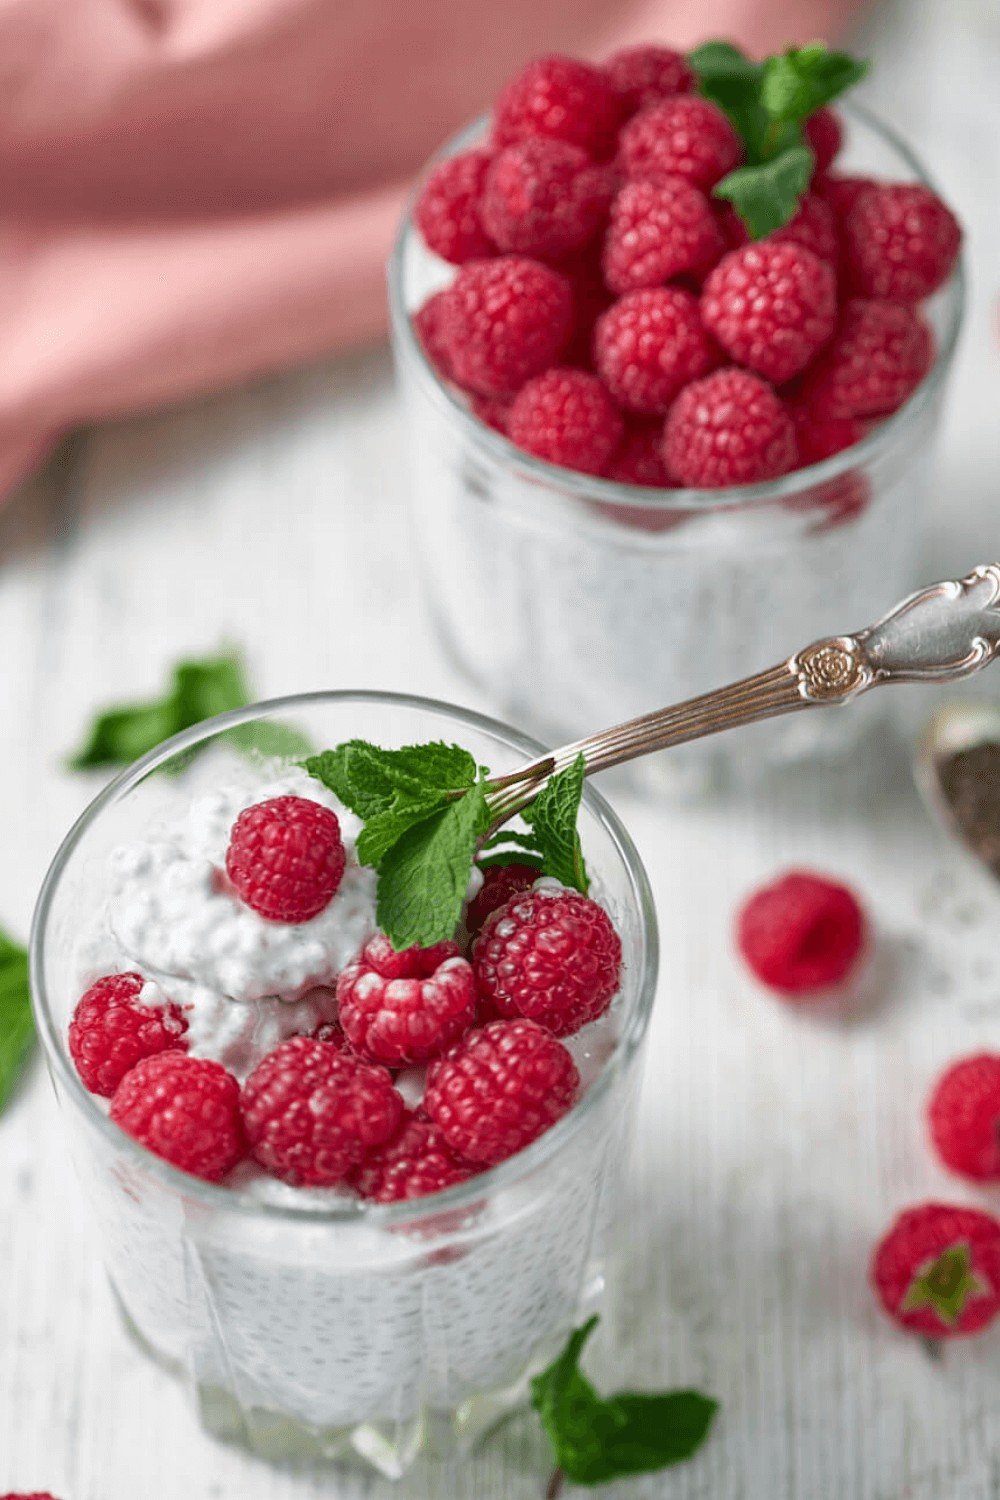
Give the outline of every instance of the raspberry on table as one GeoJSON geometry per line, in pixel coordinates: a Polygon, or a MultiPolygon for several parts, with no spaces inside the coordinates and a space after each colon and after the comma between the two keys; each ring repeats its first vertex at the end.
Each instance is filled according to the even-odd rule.
{"type": "Polygon", "coordinates": [[[975,1334],[990,1326],[1000,1309],[1000,1222],[991,1215],[975,1209],[927,1202],[902,1212],[876,1247],[871,1261],[870,1276],[873,1289],[886,1314],[899,1326],[928,1338],[939,1339],[975,1334]]]}
{"type": "Polygon", "coordinates": [[[600,69],[570,57],[554,54],[533,60],[504,87],[496,101],[493,114],[492,142],[499,149],[530,137],[542,137],[565,141],[580,147],[596,160],[605,160],[612,154],[620,116],[620,103],[611,82],[600,69]]]}
{"type": "Polygon", "coordinates": [[[805,999],[844,983],[857,966],[867,943],[867,922],[857,898],[846,886],[808,871],[792,871],[751,895],[738,914],[736,934],[738,950],[757,980],[790,999],[805,999]]]}
{"type": "Polygon", "coordinates": [[[582,370],[557,367],[537,376],[524,385],[510,408],[507,435],[516,446],[551,463],[589,474],[603,474],[623,435],[623,418],[611,397],[598,377],[582,370]]]}
{"type": "Polygon", "coordinates": [[[696,79],[683,54],[666,47],[655,45],[640,45],[616,52],[604,65],[604,71],[619,99],[623,118],[630,117],[642,108],[673,96],[694,92],[696,79]]]}
{"type": "Polygon", "coordinates": [[[918,183],[876,185],[859,193],[844,222],[845,255],[853,289],[861,296],[911,303],[925,299],[945,283],[956,265],[963,235],[957,219],[944,202],[928,188],[918,183]]]}
{"type": "Polygon", "coordinates": [[[666,178],[658,182],[641,181],[626,183],[614,200],[604,244],[604,273],[608,288],[620,294],[639,288],[659,287],[675,277],[687,274],[701,275],[719,260],[725,247],[718,221],[706,196],[682,178],[666,178]]]}
{"type": "Polygon", "coordinates": [[[412,321],[415,334],[428,361],[440,377],[445,380],[452,380],[451,362],[444,341],[442,329],[442,316],[448,290],[442,290],[431,295],[413,315],[412,321]]]}
{"type": "MultiPolygon", "coordinates": [[[[608,477],[616,482],[654,488],[671,488],[662,451],[663,423],[658,419],[634,419],[626,424],[625,436],[609,467],[608,477]]],[[[656,530],[668,529],[667,524],[653,525],[655,521],[665,522],[670,513],[640,508],[637,514],[651,519],[645,529],[656,530]]]]}
{"type": "Polygon", "coordinates": [[[182,1170],[211,1182],[221,1181],[246,1153],[239,1104],[239,1084],[220,1063],[171,1050],[140,1060],[122,1080],[111,1101],[110,1117],[117,1125],[147,1149],[182,1170]]]}
{"type": "Polygon", "coordinates": [[[594,333],[595,366],[615,399],[628,410],[649,416],[666,412],[677,393],[688,383],[707,373],[718,361],[718,350],[703,326],[695,296],[675,286],[629,292],[598,318],[594,333]]]}
{"type": "Polygon", "coordinates": [[[512,1021],[500,1020],[472,1032],[429,1068],[424,1108],[453,1150],[466,1160],[484,1165],[494,1165],[521,1151],[571,1109],[579,1090],[579,1075],[570,1053],[552,1034],[530,1020],[520,1019],[512,1021]]]}
{"type": "Polygon", "coordinates": [[[606,218],[612,194],[612,180],[608,168],[595,165],[585,151],[564,141],[536,137],[515,143],[497,154],[486,177],[482,206],[483,222],[499,250],[543,258],[558,258],[585,245],[596,234],[606,218]]]}
{"type": "Polygon", "coordinates": [[[427,246],[444,260],[457,265],[494,254],[495,246],[482,221],[483,192],[493,153],[481,147],[445,159],[432,170],[418,198],[414,211],[414,221],[427,246]]]}
{"type": "Polygon", "coordinates": [[[368,1154],[385,1144],[398,1130],[405,1106],[385,1067],[369,1064],[314,1038],[295,1036],[281,1043],[260,1062],[244,1084],[241,1099],[243,1120],[251,1155],[267,1171],[293,1185],[315,1187],[336,1186],[349,1180],[368,1154]]]}
{"type": "Polygon", "coordinates": [[[516,895],[489,916],[474,945],[472,961],[479,998],[498,1016],[512,1019],[523,1015],[557,1036],[571,1035],[606,1012],[619,988],[622,959],[622,942],[603,906],[573,890],[537,890],[516,895]]]}
{"type": "Polygon", "coordinates": [[[979,1181],[1000,1181],[1000,1054],[982,1053],[964,1058],[952,1064],[937,1081],[928,1104],[928,1118],[932,1143],[944,1165],[962,1176],[979,1181]]]}
{"type": "Polygon", "coordinates": [[[812,149],[815,160],[815,170],[817,174],[826,173],[839,153],[843,140],[843,130],[841,122],[836,112],[827,107],[822,107],[805,120],[804,131],[807,143],[812,149]]]}
{"type": "Polygon", "coordinates": [[[795,467],[797,452],[794,424],[783,402],[768,383],[750,372],[728,366],[686,386],[669,409],[664,431],[664,455],[670,479],[678,485],[696,488],[715,488],[754,483],[775,478],[795,467]]]}
{"type": "MultiPolygon", "coordinates": [[[[828,203],[814,191],[804,194],[794,215],[787,223],[755,244],[793,243],[799,245],[836,267],[840,254],[839,236],[834,211],[828,203]]],[[[724,204],[717,210],[725,239],[732,250],[751,244],[749,230],[731,204],[724,204]]]]}
{"type": "Polygon", "coordinates": [[[528,379],[554,364],[570,337],[573,321],[573,295],[567,279],[542,263],[524,257],[502,256],[492,260],[471,262],[461,268],[448,291],[441,316],[441,334],[455,381],[479,395],[500,397],[513,395],[528,379]]]}
{"type": "Polygon", "coordinates": [[[467,1180],[475,1174],[476,1169],[453,1151],[436,1125],[411,1113],[406,1116],[399,1132],[384,1146],[367,1157],[353,1184],[363,1198],[382,1203],[413,1199],[446,1190],[467,1180]]]}
{"type": "Polygon", "coordinates": [[[732,125],[720,109],[706,99],[693,94],[676,96],[645,108],[624,126],[619,137],[619,159],[627,179],[660,181],[665,177],[680,176],[703,190],[711,189],[742,160],[742,144],[732,125]]]}
{"type": "Polygon", "coordinates": [[[188,1024],[180,1008],[170,1000],[162,1005],[143,1004],[141,995],[146,982],[139,973],[129,972],[102,977],[90,986],[77,1004],[68,1029],[69,1050],[80,1077],[90,1092],[110,1099],[123,1078],[141,1059],[171,1050],[186,1050],[188,1024]]]}
{"type": "Polygon", "coordinates": [[[467,1031],[475,1016],[476,997],[472,969],[453,942],[444,942],[426,949],[415,947],[397,953],[383,934],[376,934],[337,979],[337,995],[340,1025],[354,1053],[367,1061],[396,1067],[423,1062],[444,1052],[467,1031]]]}
{"type": "Polygon", "coordinates": [[[327,907],[338,889],[347,863],[338,818],[331,809],[308,798],[287,795],[254,804],[242,811],[233,826],[226,856],[226,873],[241,900],[265,920],[291,924],[309,921],[327,907]]]}
{"type": "Polygon", "coordinates": [[[832,266],[798,244],[763,240],[727,254],[705,280],[700,305],[702,320],[713,336],[734,360],[779,385],[799,374],[833,335],[837,320],[837,281],[832,266]]]}
{"type": "Polygon", "coordinates": [[[488,916],[512,897],[530,889],[539,878],[539,871],[531,865],[515,863],[485,869],[482,886],[476,896],[470,901],[466,910],[465,924],[471,938],[478,933],[488,916]]]}
{"type": "Polygon", "coordinates": [[[801,395],[818,415],[835,418],[860,418],[886,416],[899,408],[913,393],[930,370],[934,355],[933,333],[917,311],[905,305],[881,300],[851,299],[842,306],[836,334],[804,376],[801,395]]]}

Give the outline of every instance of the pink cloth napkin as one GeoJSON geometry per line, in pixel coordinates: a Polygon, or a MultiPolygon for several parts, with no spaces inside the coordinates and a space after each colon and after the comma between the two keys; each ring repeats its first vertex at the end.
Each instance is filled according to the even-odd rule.
{"type": "Polygon", "coordinates": [[[757,52],[837,31],[858,0],[745,0],[503,0],[499,6],[458,0],[70,0],[0,0],[0,495],[10,488],[66,427],[145,408],[360,343],[384,332],[384,265],[409,177],[455,126],[481,110],[504,79],[531,55],[552,49],[599,57],[621,45],[657,38],[684,47],[710,34],[731,36],[757,52]]]}

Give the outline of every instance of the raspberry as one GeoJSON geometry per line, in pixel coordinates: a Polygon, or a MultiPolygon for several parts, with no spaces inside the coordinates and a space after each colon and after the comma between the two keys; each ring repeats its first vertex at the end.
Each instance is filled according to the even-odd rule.
{"type": "Polygon", "coordinates": [[[854,971],[866,942],[866,920],[856,897],[847,887],[810,872],[792,871],[768,886],[759,889],[744,903],[737,920],[737,947],[752,973],[768,987],[790,998],[803,998],[840,984],[854,971]]]}
{"type": "Polygon", "coordinates": [[[438,1128],[429,1121],[410,1114],[399,1132],[389,1143],[367,1158],[355,1180],[355,1185],[362,1197],[382,1203],[411,1199],[442,1191],[469,1179],[475,1170],[454,1153],[438,1128]]]}
{"type": "Polygon", "coordinates": [[[816,173],[825,173],[829,168],[841,149],[843,138],[843,129],[839,118],[835,112],[828,108],[820,108],[806,120],[804,128],[805,137],[814,154],[816,173]]]}
{"type": "Polygon", "coordinates": [[[875,1249],[869,1271],[873,1288],[888,1317],[904,1328],[933,1339],[977,1334],[991,1324],[1000,1308],[1000,1223],[993,1216],[974,1209],[927,1202],[902,1212],[875,1249]]]}
{"type": "Polygon", "coordinates": [[[513,863],[488,869],[484,873],[483,883],[478,893],[468,905],[465,918],[466,926],[471,937],[476,935],[489,915],[512,897],[530,889],[539,877],[539,870],[525,864],[513,863]]]}
{"type": "Polygon", "coordinates": [[[332,810],[310,799],[296,796],[283,796],[252,805],[241,813],[232,828],[226,856],[226,873],[242,901],[267,921],[298,924],[312,919],[327,907],[339,887],[346,861],[338,819],[332,810]]]}
{"type": "Polygon", "coordinates": [[[831,266],[798,244],[763,241],[729,253],[707,277],[700,302],[701,316],[708,329],[733,359],[780,385],[799,374],[834,333],[837,317],[836,277],[831,266]]]}
{"type": "MultiPolygon", "coordinates": [[[[800,245],[821,259],[836,265],[839,259],[839,242],[834,210],[817,193],[808,193],[803,196],[796,212],[788,222],[759,242],[764,244],[791,243],[800,245]]],[[[751,243],[747,227],[731,205],[725,205],[721,217],[724,235],[731,248],[740,248],[751,243]]]]}
{"type": "Polygon", "coordinates": [[[431,295],[413,316],[412,321],[415,334],[428,361],[442,379],[449,380],[453,378],[450,359],[442,336],[442,317],[448,291],[444,290],[431,295]]]}
{"type": "Polygon", "coordinates": [[[472,395],[470,399],[470,407],[474,415],[483,423],[503,436],[507,436],[510,408],[510,403],[500,398],[486,397],[472,395]]]}
{"type": "Polygon", "coordinates": [[[491,914],[476,941],[473,952],[473,967],[479,996],[498,1016],[512,1019],[522,1015],[557,1036],[569,1035],[604,1014],[618,990],[622,957],[621,941],[608,915],[599,904],[572,890],[530,892],[517,895],[491,914]]]}
{"type": "Polygon", "coordinates": [[[741,161],[742,151],[740,140],[726,116],[712,103],[696,95],[681,95],[647,107],[625,125],[619,139],[619,158],[628,179],[658,181],[670,176],[681,176],[702,190],[711,188],[741,161]]]}
{"type": "Polygon", "coordinates": [[[826,203],[833,213],[835,221],[842,223],[862,192],[871,187],[879,186],[874,180],[866,177],[831,173],[827,176],[815,176],[812,185],[812,192],[826,203]]]}
{"type": "Polygon", "coordinates": [[[604,70],[619,100],[623,118],[631,116],[640,109],[675,95],[691,93],[695,87],[695,77],[682,54],[669,48],[645,44],[616,52],[606,63],[604,70]]]}
{"type": "Polygon", "coordinates": [[[442,161],[430,174],[414,208],[414,220],[427,246],[446,261],[456,264],[490,256],[495,247],[482,221],[483,191],[493,153],[484,149],[474,149],[442,161]]]}
{"type": "MultiPolygon", "coordinates": [[[[613,459],[607,476],[618,483],[657,488],[670,488],[670,483],[662,453],[663,425],[660,420],[648,421],[636,420],[627,426],[624,439],[613,459]]],[[[661,512],[640,510],[639,513],[659,520],[661,512]]],[[[667,529],[661,526],[649,529],[667,529]]]]}
{"type": "Polygon", "coordinates": [[[620,116],[620,104],[611,83],[600,70],[576,59],[559,55],[548,55],[532,61],[504,87],[496,102],[493,120],[493,143],[501,148],[530,137],[543,137],[565,141],[580,147],[595,159],[602,160],[611,155],[620,116]]]}
{"type": "Polygon", "coordinates": [[[855,299],[843,305],[834,339],[805,376],[801,396],[819,416],[839,418],[885,416],[894,411],[910,397],[930,369],[934,355],[933,334],[917,312],[907,306],[883,301],[855,299]]]}
{"type": "Polygon", "coordinates": [[[314,1038],[295,1036],[279,1044],[258,1065],[243,1085],[242,1112],[248,1143],[255,1160],[269,1172],[296,1186],[335,1186],[346,1181],[359,1167],[367,1154],[381,1146],[396,1133],[405,1108],[386,1068],[365,1063],[314,1038]]]}
{"type": "Polygon", "coordinates": [[[598,317],[610,307],[614,300],[604,281],[599,243],[593,243],[573,258],[560,264],[560,271],[568,280],[572,290],[574,313],[574,328],[560,362],[593,371],[593,333],[598,317]]]}
{"type": "Polygon", "coordinates": [[[622,417],[601,381],[595,376],[580,370],[556,367],[530,380],[518,394],[509,410],[508,437],[518,447],[551,463],[590,474],[603,474],[624,433],[622,417]]]}
{"type": "Polygon", "coordinates": [[[573,318],[573,300],[569,282],[550,268],[528,258],[505,256],[489,261],[472,262],[461,268],[447,294],[441,321],[442,336],[455,379],[469,390],[485,396],[513,395],[527,380],[555,362],[570,336],[573,318]]]}
{"type": "Polygon", "coordinates": [[[854,418],[836,418],[826,417],[816,412],[808,403],[789,401],[788,407],[795,425],[797,438],[800,466],[806,466],[823,461],[859,442],[868,429],[866,424],[854,418]]]}
{"type": "Polygon", "coordinates": [[[528,1019],[497,1021],[471,1033],[443,1058],[434,1062],[429,1069],[424,1106],[452,1149],[469,1161],[493,1166],[525,1148],[571,1108],[579,1090],[579,1075],[570,1053],[554,1036],[528,1019]]]}
{"type": "Polygon", "coordinates": [[[928,1116],[932,1142],[943,1163],[954,1172],[975,1180],[1000,1181],[1000,1054],[983,1053],[965,1058],[953,1064],[938,1080],[928,1105],[928,1116]]]}
{"type": "Polygon", "coordinates": [[[585,151],[568,143],[539,137],[519,142],[498,154],[488,172],[483,201],[483,221],[499,249],[540,257],[558,258],[586,244],[596,233],[606,216],[613,189],[608,169],[594,165],[585,151]]]}
{"type": "Polygon", "coordinates": [[[220,1181],[243,1158],[245,1147],[240,1115],[238,1082],[217,1062],[170,1050],[139,1061],[120,1083],[111,1101],[110,1118],[122,1129],[150,1151],[184,1171],[209,1181],[220,1181]]]}
{"type": "Polygon", "coordinates": [[[447,941],[426,949],[415,947],[397,953],[383,934],[376,934],[337,979],[337,994],[340,1024],[354,1052],[363,1059],[396,1067],[420,1062],[439,1055],[462,1036],[472,1023],[475,1013],[475,989],[471,967],[459,954],[457,944],[447,941]]]}
{"type": "Polygon", "coordinates": [[[651,415],[665,412],[678,392],[688,383],[707,373],[717,361],[717,353],[702,324],[695,296],[681,289],[669,287],[634,291],[626,294],[599,318],[594,328],[595,365],[615,399],[628,410],[651,415]]]}
{"type": "Polygon", "coordinates": [[[146,982],[140,974],[130,972],[103,977],[90,986],[76,1006],[68,1031],[68,1042],[71,1055],[80,1077],[90,1092],[110,1098],[124,1077],[141,1059],[170,1050],[187,1050],[184,1038],[189,1026],[179,1007],[171,1002],[157,1006],[142,1003],[140,996],[146,982]]]}
{"type": "Polygon", "coordinates": [[[719,225],[706,197],[681,177],[655,182],[628,182],[614,200],[604,248],[604,273],[608,287],[621,294],[637,288],[659,287],[672,278],[688,273],[698,276],[716,263],[724,251],[724,244],[719,225]]]}
{"type": "Polygon", "coordinates": [[[958,258],[962,235],[958,221],[947,206],[922,183],[879,185],[859,193],[844,222],[845,254],[853,288],[859,295],[909,303],[920,301],[942,286],[949,277],[958,258]]]}
{"type": "Polygon", "coordinates": [[[676,484],[698,488],[717,488],[772,479],[794,468],[797,456],[794,425],[786,409],[770,385],[747,371],[726,367],[685,387],[669,411],[664,432],[664,454],[668,473],[676,484]]]}

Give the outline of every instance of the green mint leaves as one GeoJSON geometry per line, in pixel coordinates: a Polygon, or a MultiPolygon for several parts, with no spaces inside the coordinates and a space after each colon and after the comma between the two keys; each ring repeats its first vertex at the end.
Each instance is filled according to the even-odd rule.
{"type": "Polygon", "coordinates": [[[626,1392],[602,1399],[579,1369],[581,1351],[599,1321],[595,1316],[574,1332],[558,1358],[531,1382],[531,1399],[552,1445],[557,1467],[575,1484],[587,1486],[605,1483],[619,1478],[657,1471],[690,1458],[706,1439],[718,1406],[716,1401],[694,1390],[644,1394],[626,1392]]]}
{"type": "Polygon", "coordinates": [[[438,742],[389,750],[355,739],[305,759],[304,767],[364,821],[357,843],[358,860],[378,870],[378,923],[398,951],[414,945],[429,946],[455,937],[474,864],[483,868],[521,862],[586,893],[588,881],[576,826],[585,772],[584,758],[552,777],[519,809],[530,830],[504,828],[490,836],[499,789],[491,789],[487,771],[463,748],[438,742]]]}
{"type": "Polygon", "coordinates": [[[29,1000],[27,952],[0,931],[0,1113],[5,1108],[20,1078],[33,1047],[34,1029],[29,1000]]]}
{"type": "Polygon", "coordinates": [[[815,161],[802,127],[809,116],[861,80],[868,71],[868,63],[831,50],[819,42],[756,62],[727,42],[708,42],[691,53],[688,60],[698,79],[700,93],[723,109],[743,140],[746,163],[720,181],[713,193],[732,202],[754,239],[760,239],[787,223],[794,215],[812,177],[815,161]]]}

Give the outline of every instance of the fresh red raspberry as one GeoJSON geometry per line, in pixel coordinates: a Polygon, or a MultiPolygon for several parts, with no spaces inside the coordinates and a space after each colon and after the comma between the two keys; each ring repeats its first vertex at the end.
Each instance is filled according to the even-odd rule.
{"type": "Polygon", "coordinates": [[[414,220],[427,246],[446,261],[456,264],[490,256],[496,250],[482,218],[483,192],[493,153],[480,147],[446,159],[432,170],[417,201],[414,211],[414,220]]]}
{"type": "Polygon", "coordinates": [[[801,396],[819,416],[838,418],[885,416],[899,408],[913,393],[931,368],[935,352],[932,333],[917,311],[907,306],[885,301],[854,299],[842,305],[838,328],[833,339],[804,377],[801,396]]]}
{"type": "Polygon", "coordinates": [[[367,1158],[355,1180],[355,1186],[363,1198],[383,1203],[412,1199],[443,1191],[473,1177],[475,1169],[455,1154],[436,1125],[410,1113],[393,1139],[367,1158]]]}
{"type": "Polygon", "coordinates": [[[824,107],[817,111],[806,120],[804,128],[805,137],[815,156],[815,173],[826,173],[840,151],[843,140],[843,129],[838,115],[831,109],[824,107]]]}
{"type": "Polygon", "coordinates": [[[928,1105],[928,1117],[932,1142],[943,1163],[954,1172],[973,1180],[1000,1181],[1000,1054],[983,1053],[961,1059],[946,1070],[935,1086],[928,1105]]]}
{"type": "Polygon", "coordinates": [[[448,292],[442,315],[442,336],[456,382],[481,395],[500,397],[513,394],[529,379],[554,363],[568,340],[573,322],[573,297],[568,281],[550,268],[526,257],[504,256],[488,261],[472,262],[461,268],[448,292]]]}
{"type": "Polygon", "coordinates": [[[865,190],[878,185],[873,179],[859,176],[832,173],[823,176],[817,175],[813,180],[811,189],[812,193],[821,198],[832,210],[836,222],[841,225],[859,197],[865,190]]]}
{"type": "MultiPolygon", "coordinates": [[[[759,242],[764,244],[785,243],[798,244],[823,260],[836,266],[840,253],[839,240],[834,212],[828,203],[816,193],[808,193],[803,196],[796,212],[788,222],[759,242]]],[[[726,204],[718,211],[725,239],[731,248],[740,248],[751,243],[748,229],[731,205],[726,204]]]]}
{"type": "Polygon", "coordinates": [[[957,262],[962,236],[961,227],[950,209],[928,188],[918,183],[875,186],[859,194],[844,223],[845,253],[852,286],[859,295],[909,303],[921,301],[945,283],[957,262]]]}
{"type": "Polygon", "coordinates": [[[737,915],[737,947],[746,964],[763,984],[789,998],[802,999],[842,984],[856,968],[867,941],[867,923],[856,896],[847,887],[811,872],[793,871],[751,895],[737,915]]]}
{"type": "Polygon", "coordinates": [[[644,45],[625,49],[616,53],[605,63],[604,70],[619,100],[623,118],[630,117],[642,108],[673,96],[694,92],[696,79],[683,54],[669,48],[655,45],[644,45]]]}
{"type": "Polygon", "coordinates": [[[591,474],[603,474],[623,435],[623,419],[608,392],[597,377],[584,371],[567,368],[556,368],[545,372],[527,383],[516,396],[510,410],[507,435],[516,446],[553,464],[591,474]]]}
{"type": "Polygon", "coordinates": [[[702,324],[696,297],[680,288],[667,287],[629,292],[598,318],[594,334],[595,365],[614,398],[627,410],[650,415],[666,412],[677,393],[688,383],[707,373],[718,361],[718,353],[702,324]]]}
{"type": "Polygon", "coordinates": [[[514,896],[530,889],[539,878],[539,871],[528,864],[513,863],[486,869],[481,889],[468,905],[465,918],[466,927],[470,937],[474,937],[480,930],[487,917],[514,896]]]}
{"type": "Polygon", "coordinates": [[[837,282],[832,266],[798,244],[762,241],[728,253],[706,280],[700,303],[702,320],[721,346],[738,362],[780,385],[800,373],[834,333],[837,320],[837,282]]]}
{"type": "Polygon", "coordinates": [[[794,468],[797,457],[795,429],[786,408],[769,384],[747,371],[726,367],[688,385],[671,406],[664,430],[664,456],[670,478],[678,485],[697,488],[718,488],[770,480],[794,468]]]}
{"type": "Polygon", "coordinates": [[[712,103],[696,95],[681,95],[650,106],[632,118],[624,127],[619,138],[619,159],[627,177],[633,180],[661,180],[665,177],[681,176],[700,189],[708,190],[740,163],[742,152],[740,140],[726,116],[712,103]]]}
{"type": "MultiPolygon", "coordinates": [[[[663,423],[658,419],[649,420],[635,419],[627,424],[625,436],[610,465],[608,477],[616,482],[654,488],[671,488],[663,455],[663,423]]],[[[657,519],[662,513],[640,509],[639,513],[657,519]]],[[[668,529],[661,526],[647,529],[668,529]]]]}
{"type": "Polygon", "coordinates": [[[936,1203],[925,1203],[902,1212],[875,1248],[869,1274],[874,1292],[888,1316],[903,1328],[933,1339],[976,1334],[990,1325],[1000,1310],[1000,1221],[979,1210],[936,1203]]]}
{"type": "Polygon", "coordinates": [[[447,290],[442,290],[431,295],[413,316],[412,321],[415,334],[428,361],[442,379],[450,381],[453,377],[450,358],[444,343],[442,328],[442,316],[447,296],[447,290]]]}
{"type": "Polygon", "coordinates": [[[124,1077],[140,1059],[171,1050],[186,1050],[187,1044],[184,1038],[189,1026],[179,1007],[171,1001],[162,1006],[144,1005],[139,998],[145,982],[141,975],[132,972],[101,977],[89,988],[78,1003],[68,1029],[69,1050],[81,1079],[90,1092],[110,1098],[124,1077]]]}
{"type": "Polygon", "coordinates": [[[606,1013],[619,987],[622,956],[621,941],[607,913],[599,904],[574,890],[538,891],[518,894],[489,916],[475,943],[472,961],[479,998],[501,1018],[527,1017],[558,1037],[571,1034],[606,1013]]]}
{"type": "Polygon", "coordinates": [[[220,1181],[244,1157],[245,1145],[239,1106],[239,1085],[220,1063],[169,1050],[139,1061],[121,1081],[111,1101],[110,1117],[116,1124],[146,1148],[181,1170],[209,1181],[220,1181]]]}
{"type": "Polygon", "coordinates": [[[570,57],[550,54],[532,61],[506,85],[498,97],[494,110],[492,138],[495,145],[501,148],[531,137],[543,137],[565,141],[580,147],[596,160],[604,160],[611,155],[620,118],[620,104],[611,83],[599,69],[570,57]]]}
{"type": "Polygon", "coordinates": [[[493,1166],[528,1146],[572,1107],[579,1089],[579,1075],[570,1053],[554,1036],[530,1020],[520,1019],[512,1021],[499,1020],[471,1033],[429,1068],[424,1107],[452,1149],[466,1160],[493,1166]]]}
{"type": "Polygon", "coordinates": [[[472,970],[453,942],[445,942],[426,949],[415,947],[397,953],[383,934],[377,934],[337,979],[337,994],[340,1024],[353,1051],[367,1061],[395,1067],[421,1062],[439,1055],[462,1036],[474,1020],[476,998],[472,970]]]}
{"type": "Polygon", "coordinates": [[[619,295],[638,288],[659,287],[675,277],[689,273],[699,276],[717,262],[724,250],[724,241],[716,218],[705,195],[680,177],[656,182],[637,181],[625,184],[614,200],[604,247],[604,272],[607,285],[619,295]]]}
{"type": "Polygon", "coordinates": [[[244,1084],[241,1102],[246,1135],[252,1155],[268,1172],[296,1186],[335,1186],[348,1180],[369,1153],[379,1148],[396,1133],[403,1115],[404,1103],[385,1068],[369,1064],[314,1038],[295,1036],[281,1043],[260,1062],[244,1084]]]}
{"type": "Polygon", "coordinates": [[[606,219],[612,192],[612,181],[608,168],[594,165],[585,151],[566,142],[538,137],[519,142],[498,153],[489,170],[483,198],[483,220],[498,249],[543,258],[559,258],[589,242],[606,219]]]}
{"type": "Polygon", "coordinates": [[[310,920],[326,908],[339,888],[346,862],[338,818],[332,810],[306,797],[283,796],[252,805],[241,813],[232,827],[226,858],[226,873],[240,899],[265,920],[284,923],[300,923],[310,920]]]}
{"type": "Polygon", "coordinates": [[[474,394],[470,398],[470,407],[473,413],[481,422],[503,436],[507,435],[511,402],[500,398],[479,396],[474,394]]]}
{"type": "Polygon", "coordinates": [[[806,402],[790,400],[788,405],[796,430],[800,468],[821,462],[854,445],[864,437],[870,425],[855,418],[830,418],[818,413],[806,402]]]}

